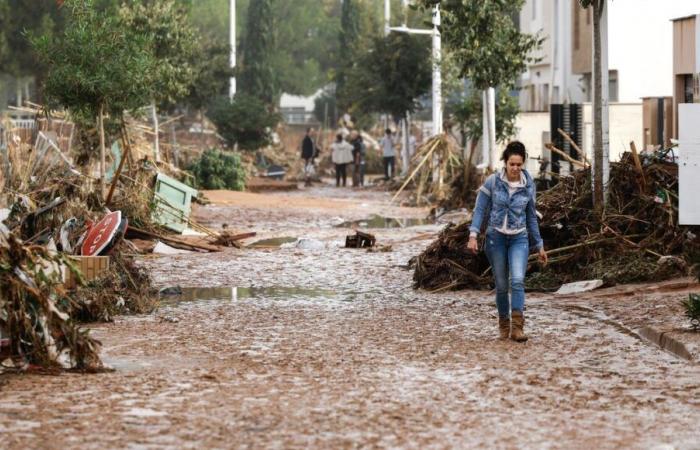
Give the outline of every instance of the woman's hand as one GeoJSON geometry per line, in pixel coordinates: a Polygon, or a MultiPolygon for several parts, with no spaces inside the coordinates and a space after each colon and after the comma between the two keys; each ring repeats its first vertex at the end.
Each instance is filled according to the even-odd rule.
{"type": "Polygon", "coordinates": [[[476,237],[470,237],[468,242],[467,249],[473,253],[473,254],[477,254],[478,250],[478,245],[476,237]]]}
{"type": "Polygon", "coordinates": [[[544,248],[540,248],[538,257],[543,266],[546,266],[548,262],[548,257],[547,253],[544,248]]]}

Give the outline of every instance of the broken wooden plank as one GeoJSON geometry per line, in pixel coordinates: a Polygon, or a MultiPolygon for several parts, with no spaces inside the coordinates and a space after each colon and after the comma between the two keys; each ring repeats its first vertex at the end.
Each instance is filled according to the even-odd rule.
{"type": "Polygon", "coordinates": [[[222,247],[203,243],[196,243],[185,241],[185,240],[137,228],[138,227],[129,226],[129,231],[138,235],[145,236],[156,239],[158,239],[176,248],[183,248],[189,250],[204,250],[210,252],[218,252],[222,251],[222,247]]]}

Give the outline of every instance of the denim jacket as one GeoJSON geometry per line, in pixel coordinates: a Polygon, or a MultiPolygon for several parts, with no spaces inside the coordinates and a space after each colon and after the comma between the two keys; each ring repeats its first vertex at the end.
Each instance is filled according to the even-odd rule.
{"type": "Polygon", "coordinates": [[[543,241],[541,237],[537,220],[535,198],[536,190],[534,182],[530,174],[522,169],[526,182],[525,187],[520,188],[510,196],[507,183],[497,174],[490,175],[479,189],[473,216],[470,232],[479,233],[486,214],[490,208],[488,222],[489,228],[493,228],[493,224],[502,224],[507,214],[507,228],[512,229],[526,228],[531,241],[537,250],[543,248],[543,241]]]}

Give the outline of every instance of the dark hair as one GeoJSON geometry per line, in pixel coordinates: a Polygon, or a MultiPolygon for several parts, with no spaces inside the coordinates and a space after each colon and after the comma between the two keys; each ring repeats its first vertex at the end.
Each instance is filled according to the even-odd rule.
{"type": "Polygon", "coordinates": [[[385,133],[386,134],[392,134],[392,132],[390,128],[386,128],[385,133]]]}
{"type": "Polygon", "coordinates": [[[510,156],[517,155],[521,156],[524,163],[527,158],[527,152],[525,146],[519,141],[511,141],[506,147],[502,154],[501,159],[502,161],[507,162],[510,156]]]}
{"type": "Polygon", "coordinates": [[[343,140],[343,136],[342,133],[338,133],[336,136],[336,142],[341,142],[343,140]]]}
{"type": "Polygon", "coordinates": [[[306,132],[307,134],[311,132],[312,128],[310,127],[309,126],[306,130],[306,132]]]}

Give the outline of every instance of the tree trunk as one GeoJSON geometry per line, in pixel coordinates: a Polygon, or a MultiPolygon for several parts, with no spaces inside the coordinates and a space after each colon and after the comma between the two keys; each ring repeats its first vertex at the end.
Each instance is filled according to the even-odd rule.
{"type": "Polygon", "coordinates": [[[604,205],[603,166],[603,142],[602,119],[602,87],[601,56],[601,40],[600,35],[601,31],[600,24],[601,15],[603,4],[603,0],[593,1],[593,33],[594,59],[593,63],[594,93],[593,103],[594,109],[594,143],[593,186],[593,202],[594,210],[598,216],[602,216],[604,205]]]}
{"type": "Polygon", "coordinates": [[[100,181],[99,185],[100,193],[100,199],[104,198],[105,188],[105,173],[106,163],[105,154],[106,156],[105,144],[104,127],[103,118],[104,108],[101,104],[99,110],[98,122],[99,132],[100,154],[100,181]]]}

